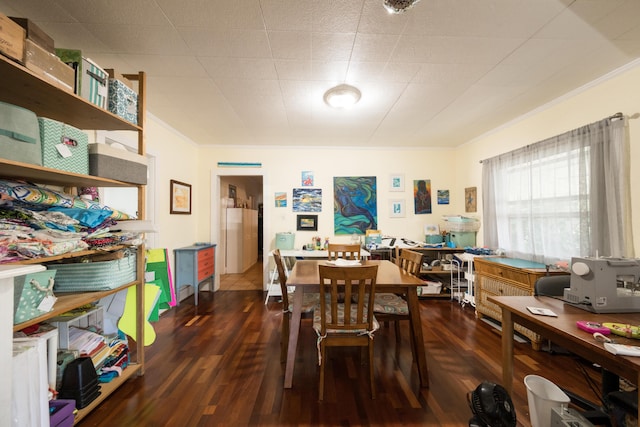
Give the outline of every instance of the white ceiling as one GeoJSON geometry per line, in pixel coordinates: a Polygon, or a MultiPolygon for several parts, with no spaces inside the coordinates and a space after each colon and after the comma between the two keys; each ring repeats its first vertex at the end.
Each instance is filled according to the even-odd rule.
{"type": "Polygon", "coordinates": [[[148,111],[199,144],[231,145],[380,146],[452,147],[464,143],[640,57],[640,0],[423,0],[404,14],[389,15],[377,0],[0,0],[0,13],[30,18],[55,39],[56,47],[77,48],[100,65],[125,73],[145,71],[148,77],[148,111]],[[330,110],[322,101],[323,93],[332,86],[345,82],[357,86],[363,94],[360,103],[348,111],[330,110]]]}

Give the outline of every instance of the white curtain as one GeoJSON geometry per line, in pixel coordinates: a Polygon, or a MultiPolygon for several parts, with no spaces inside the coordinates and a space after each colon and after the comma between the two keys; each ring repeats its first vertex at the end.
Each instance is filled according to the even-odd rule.
{"type": "Polygon", "coordinates": [[[629,150],[626,121],[621,115],[616,115],[508,153],[483,161],[483,214],[485,245],[492,248],[502,248],[511,257],[527,259],[548,264],[578,256],[594,256],[633,257],[629,173],[629,150]]]}

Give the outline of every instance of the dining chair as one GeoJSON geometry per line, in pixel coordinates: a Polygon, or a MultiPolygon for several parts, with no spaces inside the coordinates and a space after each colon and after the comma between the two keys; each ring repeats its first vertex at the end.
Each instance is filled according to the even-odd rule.
{"type": "Polygon", "coordinates": [[[339,258],[349,260],[359,260],[361,256],[361,249],[360,245],[356,244],[333,244],[329,243],[327,250],[328,250],[328,260],[335,260],[339,258]]]}
{"type": "Polygon", "coordinates": [[[374,371],[374,347],[373,342],[374,332],[380,327],[373,313],[373,301],[375,294],[376,280],[378,265],[340,267],[328,265],[319,265],[320,289],[320,306],[314,315],[313,327],[317,334],[318,360],[320,367],[319,390],[319,401],[324,399],[325,370],[327,358],[326,354],[327,347],[348,346],[368,347],[368,356],[371,398],[375,398],[374,371]],[[339,293],[345,294],[344,302],[339,302],[339,293]]]}
{"type": "MultiPolygon", "coordinates": [[[[374,303],[374,313],[379,321],[388,325],[389,322],[393,322],[396,336],[396,345],[399,345],[401,338],[399,320],[410,320],[408,304],[404,296],[391,293],[376,293],[374,303]]],[[[402,249],[396,257],[396,263],[402,270],[411,275],[418,276],[421,268],[423,255],[419,252],[406,249],[402,249]]],[[[415,343],[412,342],[412,351],[415,357],[415,350],[413,346],[415,343]]]]}
{"type": "MultiPolygon", "coordinates": [[[[288,348],[291,315],[293,311],[293,306],[289,299],[293,299],[293,294],[287,285],[287,276],[282,257],[279,249],[273,250],[273,256],[277,269],[282,297],[282,313],[281,338],[281,362],[285,362],[288,348]]],[[[319,304],[319,295],[316,293],[311,293],[305,292],[303,295],[303,304],[301,310],[302,316],[310,317],[319,304]]]]}

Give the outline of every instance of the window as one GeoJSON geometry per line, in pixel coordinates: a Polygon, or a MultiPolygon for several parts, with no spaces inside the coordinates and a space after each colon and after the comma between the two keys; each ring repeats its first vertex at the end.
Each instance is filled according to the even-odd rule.
{"type": "Polygon", "coordinates": [[[608,119],[488,160],[483,161],[483,206],[485,229],[485,245],[504,249],[510,256],[548,263],[580,256],[608,255],[613,256],[632,256],[633,249],[625,237],[630,229],[630,217],[628,187],[628,174],[619,169],[624,162],[625,143],[624,132],[624,121],[608,119]],[[616,179],[618,169],[626,179],[616,179]]]}

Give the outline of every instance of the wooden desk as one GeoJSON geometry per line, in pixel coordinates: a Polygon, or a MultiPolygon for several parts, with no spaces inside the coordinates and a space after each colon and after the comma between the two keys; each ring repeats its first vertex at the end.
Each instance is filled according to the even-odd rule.
{"type": "MultiPolygon", "coordinates": [[[[602,323],[606,322],[640,324],[640,313],[597,314],[566,304],[559,300],[547,297],[519,296],[491,296],[487,298],[502,309],[502,349],[503,385],[511,394],[513,375],[513,343],[514,321],[548,338],[572,352],[628,380],[640,386],[640,358],[636,357],[616,356],[605,350],[603,344],[595,340],[591,334],[577,328],[576,322],[582,320],[602,323]],[[559,317],[539,316],[533,315],[527,310],[528,306],[547,308],[555,312],[559,317]]],[[[638,340],[612,335],[617,343],[632,345],[640,345],[638,340]]],[[[639,396],[639,411],[640,409],[640,394],[639,396]]]]}
{"type": "MultiPolygon", "coordinates": [[[[395,264],[386,260],[368,260],[363,262],[363,265],[378,265],[378,272],[376,282],[376,291],[403,293],[407,295],[407,301],[410,314],[410,328],[416,347],[416,356],[421,385],[428,388],[428,375],[420,315],[417,287],[423,284],[419,279],[403,271],[395,264]]],[[[284,388],[292,388],[292,383],[301,316],[301,309],[304,292],[318,292],[320,282],[318,264],[328,262],[321,260],[298,260],[292,270],[287,282],[287,286],[295,286],[288,350],[286,363],[284,388]]]]}

